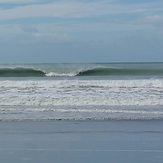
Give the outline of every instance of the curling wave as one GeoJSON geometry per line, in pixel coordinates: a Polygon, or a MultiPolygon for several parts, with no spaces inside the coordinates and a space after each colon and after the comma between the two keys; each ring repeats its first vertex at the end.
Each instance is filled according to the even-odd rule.
{"type": "Polygon", "coordinates": [[[96,68],[90,69],[82,71],[81,71],[76,75],[81,76],[102,76],[119,75],[163,75],[163,69],[138,69],[122,68],[112,68],[98,67],[96,68]]]}
{"type": "Polygon", "coordinates": [[[30,76],[37,77],[41,77],[45,76],[45,73],[43,71],[34,69],[32,68],[26,68],[19,67],[15,68],[1,68],[0,71],[0,77],[32,77],[30,76]]]}
{"type": "Polygon", "coordinates": [[[99,67],[89,68],[84,68],[82,69],[78,67],[78,68],[72,70],[62,69],[51,69],[50,71],[43,68],[39,68],[25,67],[4,68],[0,68],[0,77],[55,77],[60,76],[58,77],[65,76],[70,76],[68,77],[75,76],[126,76],[138,76],[145,75],[143,76],[158,75],[163,75],[163,69],[151,69],[131,68],[117,68],[101,67],[97,66],[99,67]]]}

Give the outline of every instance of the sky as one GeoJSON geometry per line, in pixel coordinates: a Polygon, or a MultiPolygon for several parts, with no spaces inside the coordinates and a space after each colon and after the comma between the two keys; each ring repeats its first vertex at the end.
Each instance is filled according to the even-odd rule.
{"type": "Polygon", "coordinates": [[[163,0],[0,0],[0,63],[69,63],[102,62],[163,62],[163,0]]]}

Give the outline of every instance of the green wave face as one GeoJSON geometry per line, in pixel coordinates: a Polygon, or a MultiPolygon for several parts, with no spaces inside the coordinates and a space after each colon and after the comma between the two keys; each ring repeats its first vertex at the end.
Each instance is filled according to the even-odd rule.
{"type": "Polygon", "coordinates": [[[130,68],[125,69],[121,68],[123,69],[113,68],[96,68],[92,69],[84,71],[79,72],[78,76],[104,76],[119,75],[134,75],[132,76],[137,75],[163,75],[163,69],[128,69],[130,68]]]}
{"type": "Polygon", "coordinates": [[[23,65],[1,65],[0,70],[0,77],[58,77],[56,76],[60,77],[85,76],[163,76],[163,64],[116,64],[118,65],[110,64],[86,64],[88,65],[80,64],[30,64],[25,64],[23,65]]]}
{"type": "Polygon", "coordinates": [[[45,76],[45,73],[39,70],[37,70],[30,68],[12,68],[14,69],[10,68],[1,68],[0,71],[0,77],[41,77],[45,76]]]}

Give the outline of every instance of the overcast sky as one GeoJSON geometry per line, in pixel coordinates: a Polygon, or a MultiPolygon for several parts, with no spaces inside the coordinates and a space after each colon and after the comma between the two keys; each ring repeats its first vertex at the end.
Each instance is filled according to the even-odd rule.
{"type": "Polygon", "coordinates": [[[0,63],[22,63],[41,62],[45,63],[66,62],[158,62],[163,62],[163,0],[0,0],[0,63]]]}

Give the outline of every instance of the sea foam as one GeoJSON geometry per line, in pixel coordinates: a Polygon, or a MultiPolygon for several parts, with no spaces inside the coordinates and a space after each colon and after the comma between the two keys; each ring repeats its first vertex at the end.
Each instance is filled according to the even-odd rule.
{"type": "Polygon", "coordinates": [[[18,81],[8,80],[0,82],[0,106],[10,105],[10,106],[14,105],[43,106],[68,105],[73,105],[71,106],[80,105],[107,105],[112,106],[117,105],[121,106],[126,105],[139,105],[143,106],[148,105],[163,105],[163,80],[155,79],[157,80],[40,80],[18,81]]]}

